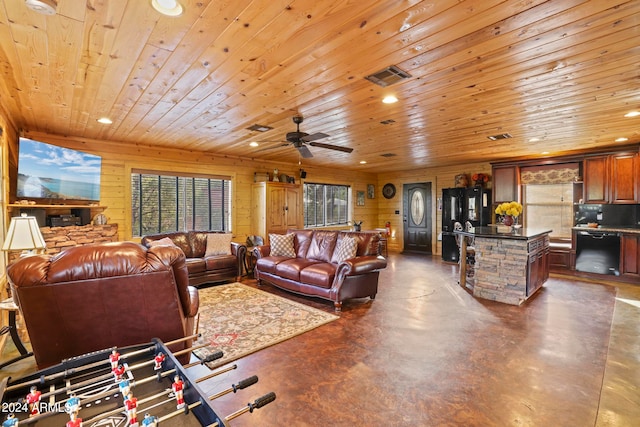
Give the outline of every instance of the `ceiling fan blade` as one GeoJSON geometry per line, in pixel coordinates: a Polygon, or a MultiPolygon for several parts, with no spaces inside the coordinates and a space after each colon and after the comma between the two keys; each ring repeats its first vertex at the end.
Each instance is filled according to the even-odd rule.
{"type": "MultiPolygon", "coordinates": [[[[277,145],[266,147],[253,151],[255,152],[259,152],[266,151],[278,148],[284,147],[290,145],[290,143],[286,142],[288,143],[284,143],[277,145]]],[[[281,141],[276,141],[279,142],[281,141]]],[[[275,140],[274,142],[276,142],[275,140]]]]}
{"type": "Polygon", "coordinates": [[[322,143],[314,142],[310,142],[309,145],[324,148],[329,149],[350,153],[353,151],[353,148],[333,145],[322,143]]]}
{"type": "Polygon", "coordinates": [[[300,154],[303,158],[312,158],[313,156],[312,154],[306,145],[302,144],[298,145],[300,146],[296,146],[300,154]]]}
{"type": "Polygon", "coordinates": [[[329,135],[319,132],[320,133],[316,133],[309,135],[304,136],[301,138],[299,138],[303,141],[308,142],[313,141],[324,138],[329,136],[329,135]]]}

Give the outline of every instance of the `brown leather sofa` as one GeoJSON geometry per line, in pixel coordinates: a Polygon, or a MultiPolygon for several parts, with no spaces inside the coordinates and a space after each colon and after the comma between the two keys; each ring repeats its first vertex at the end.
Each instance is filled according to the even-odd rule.
{"type": "MultiPolygon", "coordinates": [[[[7,268],[13,298],[21,310],[39,370],[68,358],[99,350],[149,342],[155,337],[167,342],[193,335],[194,320],[199,308],[198,290],[188,285],[188,277],[184,253],[174,246],[158,246],[148,249],[139,244],[131,242],[114,242],[73,247],[54,255],[37,255],[21,258],[7,268]]],[[[191,348],[191,339],[169,347],[173,351],[191,348]]],[[[190,353],[179,358],[182,363],[188,361],[190,353]]]]}
{"type": "Polygon", "coordinates": [[[258,283],[269,282],[280,288],[300,294],[323,298],[334,302],[335,310],[340,312],[344,299],[369,297],[373,300],[377,294],[379,271],[386,268],[387,260],[379,254],[379,233],[350,232],[319,230],[287,230],[295,235],[294,241],[295,257],[279,256],[271,256],[271,245],[254,247],[253,252],[257,259],[254,273],[258,283]],[[345,237],[355,238],[357,242],[356,256],[339,262],[332,262],[334,251],[345,237]]]}
{"type": "Polygon", "coordinates": [[[198,286],[208,283],[228,281],[237,281],[241,279],[247,249],[244,244],[230,242],[230,254],[205,256],[207,248],[207,234],[224,234],[219,232],[205,231],[188,231],[186,232],[179,232],[163,233],[143,236],[141,243],[148,247],[155,241],[168,238],[185,253],[189,278],[189,285],[198,286]]]}

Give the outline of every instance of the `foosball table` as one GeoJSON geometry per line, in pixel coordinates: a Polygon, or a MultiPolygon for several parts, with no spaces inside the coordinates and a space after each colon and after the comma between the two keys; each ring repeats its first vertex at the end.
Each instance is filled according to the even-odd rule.
{"type": "Polygon", "coordinates": [[[196,426],[229,427],[228,422],[241,415],[258,409],[275,400],[275,393],[270,392],[224,417],[217,414],[212,405],[216,398],[249,387],[258,381],[257,376],[251,376],[210,396],[205,395],[198,384],[206,380],[235,368],[235,365],[220,368],[201,378],[191,378],[188,369],[222,357],[222,352],[215,353],[204,360],[184,365],[179,363],[177,357],[198,347],[171,353],[167,348],[172,345],[198,336],[197,335],[166,343],[156,339],[149,343],[121,348],[111,348],[65,360],[60,364],[14,380],[5,377],[0,383],[0,396],[3,427],[32,425],[37,426],[75,427],[84,426],[140,427],[171,426],[196,426]]]}

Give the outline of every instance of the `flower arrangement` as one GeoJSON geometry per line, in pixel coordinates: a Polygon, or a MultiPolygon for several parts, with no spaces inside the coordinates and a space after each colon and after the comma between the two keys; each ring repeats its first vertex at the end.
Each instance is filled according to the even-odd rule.
{"type": "Polygon", "coordinates": [[[515,218],[522,214],[523,208],[521,204],[515,201],[507,202],[502,203],[496,207],[495,212],[496,214],[505,216],[506,215],[511,216],[515,218]]]}
{"type": "Polygon", "coordinates": [[[489,176],[485,174],[480,173],[477,173],[473,174],[472,178],[477,184],[484,183],[488,182],[489,178],[489,176]]]}

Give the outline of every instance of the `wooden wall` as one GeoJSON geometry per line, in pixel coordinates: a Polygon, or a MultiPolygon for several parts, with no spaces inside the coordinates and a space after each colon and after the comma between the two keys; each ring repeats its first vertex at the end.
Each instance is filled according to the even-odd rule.
{"type": "MultiPolygon", "coordinates": [[[[261,161],[189,151],[162,149],[139,145],[91,140],[53,135],[26,132],[24,136],[33,139],[102,156],[101,204],[108,207],[104,213],[110,222],[119,224],[119,240],[133,240],[131,231],[130,198],[130,174],[132,169],[139,169],[209,174],[231,176],[233,191],[233,206],[232,229],[234,241],[245,242],[247,235],[254,234],[251,228],[251,185],[254,181],[254,172],[273,172],[273,168],[278,168],[279,172],[295,177],[298,183],[300,165],[261,161]]],[[[366,191],[367,184],[376,184],[376,178],[374,174],[340,170],[317,169],[306,165],[301,164],[307,173],[306,182],[314,182],[351,185],[354,195],[356,190],[366,191]]],[[[353,206],[353,219],[364,221],[363,228],[377,228],[378,212],[378,199],[365,199],[365,206],[353,206]]]]}

